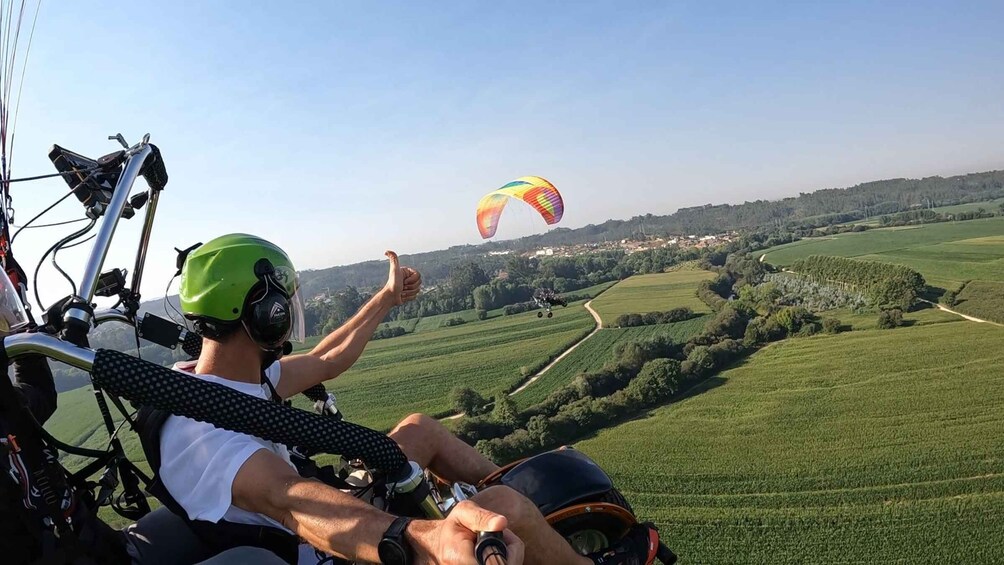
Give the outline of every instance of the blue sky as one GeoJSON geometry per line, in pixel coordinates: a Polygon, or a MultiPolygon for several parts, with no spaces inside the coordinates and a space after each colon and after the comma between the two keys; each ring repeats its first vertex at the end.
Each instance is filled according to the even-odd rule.
{"type": "MultiPolygon", "coordinates": [[[[94,157],[116,148],[105,137],[119,131],[132,141],[147,131],[163,150],[171,177],[160,208],[144,286],[147,299],[161,293],[173,269],[173,248],[235,230],[258,233],[286,247],[300,268],[317,268],[381,257],[383,248],[414,252],[479,241],[472,211],[480,195],[520,175],[548,177],[566,196],[565,227],[694,205],[772,198],[882,178],[956,173],[1004,167],[999,143],[1004,126],[1004,42],[1000,34],[1002,3],[928,2],[753,3],[749,2],[399,2],[139,2],[119,4],[77,1],[42,5],[22,97],[13,165],[15,177],[50,171],[46,150],[54,142],[94,157]]],[[[18,224],[63,192],[59,180],[14,186],[18,224]]],[[[22,233],[14,250],[30,268],[61,228],[22,233]]],[[[124,222],[108,264],[130,266],[139,221],[124,222]]],[[[523,216],[521,220],[501,224],[500,239],[545,229],[523,216]]],[[[42,285],[44,303],[69,292],[46,265],[42,285]]],[[[66,266],[77,276],[84,248],[65,252],[66,266]]],[[[49,220],[76,218],[81,209],[68,201],[49,220]]]]}

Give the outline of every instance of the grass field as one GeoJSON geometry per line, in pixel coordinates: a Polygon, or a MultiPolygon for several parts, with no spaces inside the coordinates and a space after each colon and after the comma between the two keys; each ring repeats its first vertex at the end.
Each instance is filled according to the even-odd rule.
{"type": "Polygon", "coordinates": [[[633,276],[619,283],[593,301],[592,306],[601,317],[605,325],[612,325],[619,315],[630,313],[643,313],[655,311],[665,311],[678,307],[690,307],[694,312],[705,313],[709,311],[708,307],[695,296],[697,282],[714,277],[709,271],[693,270],[679,270],[673,272],[633,276]]]}
{"type": "Polygon", "coordinates": [[[1000,535],[1004,508],[1004,436],[999,430],[1004,391],[1002,328],[962,321],[878,331],[860,331],[779,342],[756,354],[746,363],[706,382],[701,393],[657,410],[648,417],[618,426],[577,445],[608,470],[643,519],[654,519],[684,563],[996,563],[1004,553],[1004,536],[1000,535]]]}
{"type": "Polygon", "coordinates": [[[996,217],[988,219],[871,230],[866,232],[840,234],[835,236],[806,239],[767,250],[765,261],[774,265],[785,266],[810,255],[833,255],[905,265],[919,271],[931,285],[946,289],[957,288],[962,281],[971,280],[1004,281],[1004,218],[996,217]]]}
{"type": "Polygon", "coordinates": [[[485,395],[493,395],[513,387],[522,380],[521,368],[534,366],[554,356],[593,329],[594,321],[582,306],[582,301],[557,311],[553,319],[539,318],[532,312],[452,327],[420,332],[396,338],[371,342],[355,366],[328,386],[336,393],[340,407],[351,421],[379,429],[387,429],[409,413],[443,414],[449,411],[449,392],[456,386],[469,386],[485,395]]]}
{"type": "MultiPolygon", "coordinates": [[[[874,311],[855,312],[849,309],[838,309],[818,313],[822,317],[831,317],[839,319],[844,327],[853,330],[872,330],[877,328],[878,313],[874,311]]],[[[918,326],[960,321],[959,316],[942,311],[933,306],[924,305],[922,309],[904,313],[904,323],[908,326],[918,326]]]]}
{"type": "Polygon", "coordinates": [[[998,281],[971,281],[958,293],[957,302],[952,308],[953,310],[999,323],[1004,323],[1004,282],[998,281]]]}
{"type": "Polygon", "coordinates": [[[543,400],[552,392],[565,385],[580,373],[597,370],[613,359],[615,349],[618,344],[645,339],[657,335],[668,335],[678,342],[683,343],[701,331],[709,315],[703,315],[696,318],[682,322],[630,328],[607,328],[600,331],[548,371],[526,389],[513,397],[518,407],[522,409],[543,400]]]}

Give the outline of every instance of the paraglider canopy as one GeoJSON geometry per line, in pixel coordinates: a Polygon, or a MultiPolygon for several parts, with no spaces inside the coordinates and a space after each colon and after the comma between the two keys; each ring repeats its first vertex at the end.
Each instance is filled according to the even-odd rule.
{"type": "Polygon", "coordinates": [[[522,200],[533,207],[549,225],[559,222],[563,214],[563,200],[557,189],[549,182],[541,177],[531,176],[525,176],[511,182],[481,198],[477,208],[477,219],[479,232],[484,239],[490,238],[495,235],[499,218],[510,198],[522,200]]]}

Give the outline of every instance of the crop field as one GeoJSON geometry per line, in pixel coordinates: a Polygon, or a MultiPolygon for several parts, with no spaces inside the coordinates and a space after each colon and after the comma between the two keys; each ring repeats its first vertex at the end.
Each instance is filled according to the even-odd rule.
{"type": "Polygon", "coordinates": [[[327,386],[337,394],[339,406],[351,421],[379,429],[388,429],[409,413],[443,414],[449,411],[449,393],[456,386],[469,386],[485,395],[493,395],[512,388],[522,380],[521,368],[534,366],[558,354],[569,345],[593,329],[595,322],[578,301],[558,311],[553,319],[539,318],[532,312],[412,334],[390,339],[372,341],[354,367],[327,386]]]}
{"type": "MultiPolygon", "coordinates": [[[[877,328],[878,313],[874,311],[854,311],[850,309],[843,308],[818,313],[822,317],[832,317],[840,320],[845,329],[858,330],[872,330],[877,328]]],[[[903,314],[904,325],[912,327],[925,325],[955,322],[960,320],[958,315],[942,311],[933,306],[923,305],[925,307],[912,311],[903,314]]]]}
{"type": "Polygon", "coordinates": [[[982,280],[995,281],[1004,280],[1004,218],[996,217],[987,219],[870,230],[870,231],[807,239],[776,247],[767,251],[765,261],[774,265],[785,266],[810,255],[833,255],[905,265],[919,271],[930,285],[946,289],[957,288],[964,280],[982,280]]]}
{"type": "Polygon", "coordinates": [[[607,328],[600,331],[548,371],[530,386],[513,397],[518,407],[522,409],[543,400],[552,392],[568,383],[576,376],[581,373],[600,369],[605,364],[613,360],[615,348],[618,344],[645,339],[657,335],[668,335],[681,344],[701,331],[709,315],[703,315],[696,318],[682,322],[630,328],[607,328]]]}
{"type": "Polygon", "coordinates": [[[970,281],[957,296],[957,302],[952,308],[953,310],[999,323],[1004,323],[1004,282],[996,281],[970,281]]]}
{"type": "Polygon", "coordinates": [[[644,313],[656,311],[665,311],[679,307],[690,307],[694,312],[705,313],[709,311],[708,307],[696,297],[695,291],[698,283],[702,280],[713,278],[714,274],[707,271],[695,270],[678,270],[672,272],[633,276],[622,281],[593,301],[592,306],[601,317],[605,325],[613,324],[618,316],[628,313],[644,313]]]}
{"type": "Polygon", "coordinates": [[[1004,388],[1003,328],[963,320],[789,340],[766,347],[740,366],[702,383],[692,394],[645,417],[602,432],[577,446],[606,468],[642,518],[657,521],[667,541],[686,563],[999,563],[1004,551],[1001,517],[1004,513],[1004,434],[1000,433],[1004,388]]]}

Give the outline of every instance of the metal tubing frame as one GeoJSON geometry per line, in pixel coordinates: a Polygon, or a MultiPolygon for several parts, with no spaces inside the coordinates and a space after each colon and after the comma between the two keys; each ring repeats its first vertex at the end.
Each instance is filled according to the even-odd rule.
{"type": "Polygon", "coordinates": [[[97,326],[107,322],[120,322],[129,325],[134,325],[134,321],[123,311],[116,309],[103,309],[95,311],[93,318],[93,325],[97,326]]]}
{"type": "Polygon", "coordinates": [[[97,234],[78,289],[78,297],[89,304],[93,298],[102,269],[116,228],[129,197],[130,192],[147,158],[152,152],[151,146],[145,140],[138,147],[135,153],[127,158],[124,170],[117,183],[110,202],[104,214],[104,218],[97,234]]]}
{"type": "Polygon", "coordinates": [[[131,291],[135,294],[139,294],[148,247],[150,240],[160,194],[161,191],[150,188],[148,189],[149,197],[146,207],[146,212],[142,231],[137,251],[136,260],[132,276],[132,282],[130,286],[131,291]]]}
{"type": "Polygon", "coordinates": [[[95,352],[90,349],[76,346],[51,335],[39,333],[21,333],[7,336],[3,338],[3,347],[7,357],[11,360],[27,354],[40,354],[50,358],[67,364],[90,373],[93,367],[95,352]]]}

